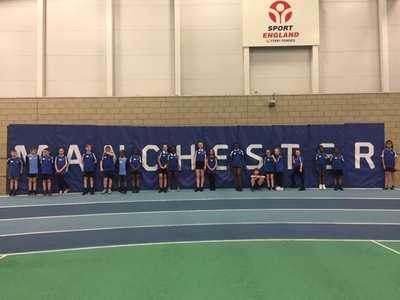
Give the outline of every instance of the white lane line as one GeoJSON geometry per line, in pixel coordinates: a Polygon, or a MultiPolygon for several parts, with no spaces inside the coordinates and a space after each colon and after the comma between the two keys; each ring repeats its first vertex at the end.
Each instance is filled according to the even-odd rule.
{"type": "MultiPolygon", "coordinates": [[[[52,250],[45,250],[25,252],[13,253],[8,253],[7,256],[15,256],[35,254],[39,254],[54,253],[72,251],[92,250],[105,249],[114,249],[132,247],[160,246],[165,245],[196,244],[217,243],[221,243],[260,242],[344,242],[342,243],[349,242],[355,243],[354,242],[370,243],[370,240],[350,239],[239,239],[235,240],[213,240],[191,241],[160,242],[131,244],[113,245],[83,247],[75,248],[67,248],[52,250]]],[[[400,240],[381,240],[381,242],[389,242],[400,243],[400,240]]]]}
{"type": "Polygon", "coordinates": [[[363,225],[386,226],[400,226],[400,223],[375,223],[353,222],[355,223],[347,222],[228,222],[224,223],[216,222],[210,222],[206,223],[194,223],[172,224],[139,225],[129,226],[106,227],[92,228],[75,229],[65,230],[60,230],[33,232],[20,233],[10,234],[6,234],[0,235],[0,239],[2,237],[26,236],[33,235],[47,234],[70,233],[100,231],[118,230],[125,229],[133,229],[156,228],[179,227],[190,227],[213,226],[222,226],[229,225],[227,226],[240,225],[363,225]]]}
{"type": "Polygon", "coordinates": [[[4,259],[4,257],[5,259],[7,255],[0,255],[0,260],[4,259]]]}
{"type": "Polygon", "coordinates": [[[135,203],[158,202],[171,202],[194,201],[208,201],[247,200],[283,200],[281,201],[290,200],[319,200],[323,201],[328,200],[383,200],[399,201],[400,199],[399,197],[394,198],[374,197],[309,197],[305,196],[297,197],[272,197],[264,196],[262,197],[243,197],[239,198],[235,197],[229,198],[189,198],[167,199],[145,199],[137,200],[133,199],[124,201],[116,200],[118,201],[105,201],[97,200],[99,201],[77,202],[48,203],[40,204],[32,204],[6,205],[0,206],[0,210],[2,208],[40,207],[53,206],[64,206],[85,205],[108,204],[135,203]]]}
{"type": "Polygon", "coordinates": [[[400,252],[395,250],[391,248],[376,241],[372,241],[373,243],[382,247],[386,249],[399,255],[400,255],[400,252]]]}
{"type": "Polygon", "coordinates": [[[86,217],[91,216],[106,216],[129,215],[161,214],[180,213],[209,212],[234,212],[265,211],[310,211],[314,212],[319,211],[339,211],[370,212],[400,212],[400,209],[331,209],[309,208],[300,208],[296,209],[292,208],[264,208],[259,209],[218,209],[206,210],[208,209],[200,210],[183,210],[161,211],[151,211],[129,212],[103,213],[89,214],[91,213],[83,214],[59,215],[32,217],[12,218],[6,219],[0,219],[0,223],[10,221],[31,220],[52,219],[63,218],[86,217]]]}

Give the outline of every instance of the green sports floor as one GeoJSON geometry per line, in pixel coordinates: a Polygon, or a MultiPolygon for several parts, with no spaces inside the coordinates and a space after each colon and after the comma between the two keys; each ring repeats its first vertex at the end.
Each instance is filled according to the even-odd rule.
{"type": "Polygon", "coordinates": [[[346,191],[340,194],[332,192],[308,191],[304,194],[287,191],[272,196],[266,192],[237,194],[230,191],[221,191],[216,194],[206,193],[196,200],[191,192],[156,195],[152,192],[143,193],[134,200],[132,196],[110,195],[83,199],[78,195],[48,198],[38,197],[33,205],[28,197],[0,198],[0,268],[0,300],[29,299],[214,299],[350,299],[400,299],[400,243],[398,238],[400,227],[400,192],[386,193],[379,191],[346,191]],[[144,214],[159,219],[157,225],[147,225],[148,219],[141,219],[139,224],[134,223],[144,214]],[[61,220],[74,222],[75,227],[62,231],[61,220]],[[198,213],[189,226],[186,216],[194,212],[198,213]],[[162,221],[173,231],[153,231],[162,227],[162,221]],[[152,235],[154,241],[143,238],[138,242],[135,237],[152,235]],[[231,214],[217,214],[211,226],[209,218],[214,212],[231,214]],[[85,212],[88,202],[96,212],[85,212]],[[171,214],[176,221],[172,225],[166,216],[171,214]],[[293,211],[297,211],[302,219],[293,219],[293,211]],[[251,208],[239,206],[243,199],[251,208]],[[188,226],[197,227],[196,231],[185,231],[188,226]],[[89,217],[93,217],[103,224],[97,224],[89,217]],[[247,218],[258,218],[252,224],[247,218]],[[134,235],[133,239],[126,239],[126,235],[134,235]],[[86,228],[91,221],[94,228],[86,228]],[[105,207],[110,213],[100,212],[105,207]],[[270,224],[271,214],[276,217],[270,224]],[[198,228],[207,229],[206,234],[198,228]],[[72,203],[72,210],[66,203],[72,203]],[[120,225],[122,218],[125,226],[120,225]]]}
{"type": "MultiPolygon", "coordinates": [[[[229,242],[139,246],[35,254],[7,257],[0,262],[0,281],[1,299],[182,299],[361,299],[399,299],[400,291],[400,255],[371,242],[351,242],[256,241],[252,242],[229,242]]],[[[383,243],[391,248],[400,251],[400,243],[383,243]]]]}

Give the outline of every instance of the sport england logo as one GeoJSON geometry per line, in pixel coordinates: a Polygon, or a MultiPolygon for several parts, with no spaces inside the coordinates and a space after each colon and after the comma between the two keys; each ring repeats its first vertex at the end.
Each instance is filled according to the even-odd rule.
{"type": "Polygon", "coordinates": [[[273,3],[272,3],[269,9],[269,16],[270,18],[274,23],[285,24],[290,20],[292,16],[292,12],[290,4],[284,1],[277,1],[273,3]]]}

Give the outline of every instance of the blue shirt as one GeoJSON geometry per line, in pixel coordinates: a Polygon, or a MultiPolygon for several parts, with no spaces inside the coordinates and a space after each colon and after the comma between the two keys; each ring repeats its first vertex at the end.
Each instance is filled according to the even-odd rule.
{"type": "Polygon", "coordinates": [[[316,155],[315,159],[318,166],[321,167],[325,167],[326,165],[327,155],[323,152],[318,152],[316,155]]]}
{"type": "Polygon", "coordinates": [[[139,155],[132,155],[129,161],[130,163],[135,169],[139,167],[142,161],[141,156],[139,155]]]}
{"type": "Polygon", "coordinates": [[[264,159],[264,172],[274,172],[274,161],[272,156],[265,156],[264,159]]]}
{"type": "Polygon", "coordinates": [[[344,159],[342,155],[340,154],[333,154],[330,159],[330,161],[332,164],[332,170],[343,170],[343,165],[344,159]]]}
{"type": "MultiPolygon", "coordinates": [[[[208,165],[210,168],[214,168],[217,162],[217,158],[214,156],[209,156],[207,161],[208,165]]],[[[214,171],[210,171],[209,169],[209,172],[216,172],[214,171]]]]}
{"type": "Polygon", "coordinates": [[[244,155],[243,151],[240,149],[233,149],[230,154],[231,161],[232,163],[232,167],[234,168],[238,168],[243,167],[243,163],[242,158],[243,160],[244,155]]]}
{"type": "Polygon", "coordinates": [[[23,164],[22,160],[19,157],[13,158],[12,157],[7,160],[7,164],[9,165],[9,176],[12,177],[19,177],[21,174],[21,168],[23,164]]]}
{"type": "Polygon", "coordinates": [[[385,165],[388,168],[394,168],[395,166],[395,157],[397,157],[396,151],[393,149],[385,148],[382,152],[381,157],[384,159],[385,165]]]}
{"type": "Polygon", "coordinates": [[[83,158],[83,165],[84,163],[83,170],[85,172],[94,172],[95,170],[95,165],[96,157],[94,153],[84,153],[83,158]]]}
{"type": "Polygon", "coordinates": [[[51,175],[53,170],[53,157],[49,155],[47,156],[42,156],[41,161],[41,174],[44,175],[51,175]]]}
{"type": "Polygon", "coordinates": [[[115,171],[114,156],[112,156],[106,153],[104,153],[102,157],[103,167],[104,171],[106,172],[110,172],[115,171]]]}
{"type": "Polygon", "coordinates": [[[126,157],[119,157],[118,160],[118,165],[119,175],[122,176],[126,176],[127,174],[127,168],[128,158],[126,157]]]}
{"type": "Polygon", "coordinates": [[[206,151],[203,149],[198,149],[195,153],[195,161],[198,162],[205,162],[206,155],[206,151]]]}
{"type": "Polygon", "coordinates": [[[283,173],[285,168],[284,166],[284,162],[282,157],[283,156],[279,155],[274,159],[276,160],[275,167],[275,171],[278,173],[283,173]]]}
{"type": "Polygon", "coordinates": [[[169,170],[172,171],[177,171],[178,169],[178,157],[176,153],[175,154],[171,153],[170,153],[168,158],[169,164],[169,170]]]}
{"type": "MultiPolygon", "coordinates": [[[[64,155],[62,156],[58,155],[55,160],[56,161],[56,165],[58,169],[59,170],[63,168],[68,162],[68,160],[66,156],[64,155]]],[[[66,168],[60,173],[58,174],[65,175],[67,172],[67,168],[66,168]]]]}
{"type": "Polygon", "coordinates": [[[293,159],[294,167],[296,168],[300,168],[301,163],[305,162],[304,161],[303,157],[301,156],[294,156],[293,159]]]}
{"type": "Polygon", "coordinates": [[[167,152],[161,151],[159,155],[160,160],[162,168],[163,167],[168,163],[168,161],[169,153],[167,152]]]}
{"type": "Polygon", "coordinates": [[[39,172],[39,158],[38,154],[33,154],[35,155],[29,154],[28,155],[26,161],[28,172],[28,174],[38,174],[39,172]]]}

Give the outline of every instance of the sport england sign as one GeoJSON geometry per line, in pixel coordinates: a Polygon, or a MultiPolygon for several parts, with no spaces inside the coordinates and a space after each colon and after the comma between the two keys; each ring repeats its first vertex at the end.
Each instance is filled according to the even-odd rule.
{"type": "MultiPolygon", "coordinates": [[[[243,173],[243,186],[249,186],[251,171],[261,167],[266,148],[281,147],[285,165],[285,179],[284,186],[290,186],[290,175],[292,168],[292,156],[295,149],[301,147],[305,162],[305,178],[307,187],[314,187],[318,185],[315,163],[315,157],[318,145],[323,144],[329,157],[334,146],[339,146],[345,159],[344,168],[344,187],[355,187],[374,188],[383,186],[383,171],[380,156],[384,141],[384,124],[344,124],[342,125],[249,126],[183,127],[153,127],[70,125],[9,125],[8,130],[8,139],[9,151],[15,148],[24,159],[31,146],[37,147],[40,154],[47,145],[51,151],[51,155],[56,156],[59,147],[63,147],[70,163],[69,171],[66,178],[73,191],[82,191],[82,167],[80,163],[86,143],[92,144],[94,152],[99,160],[105,146],[110,144],[117,155],[120,149],[126,149],[128,157],[132,155],[132,149],[136,146],[140,149],[143,162],[141,188],[146,189],[157,189],[158,177],[157,154],[164,143],[170,146],[176,146],[181,165],[181,187],[186,188],[193,188],[195,184],[195,175],[192,168],[194,156],[198,141],[204,141],[208,150],[213,148],[218,158],[217,187],[233,187],[232,171],[227,170],[228,158],[233,142],[239,142],[245,154],[246,167],[243,173]]],[[[102,189],[102,175],[98,169],[95,180],[97,191],[102,189]]],[[[27,184],[25,175],[21,179],[21,191],[26,191],[27,184]]],[[[328,164],[327,177],[327,186],[332,183],[328,164]]]]}
{"type": "Polygon", "coordinates": [[[242,6],[243,40],[243,47],[287,46],[304,46],[319,45],[319,0],[242,0],[242,6]]]}

